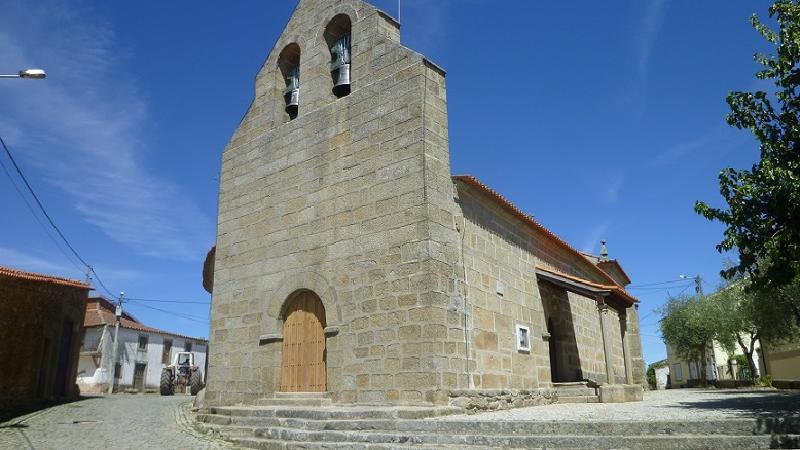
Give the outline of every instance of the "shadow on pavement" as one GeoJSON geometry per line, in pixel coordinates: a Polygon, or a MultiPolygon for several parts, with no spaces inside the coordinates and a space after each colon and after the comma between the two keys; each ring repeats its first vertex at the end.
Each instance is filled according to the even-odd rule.
{"type": "Polygon", "coordinates": [[[754,390],[703,390],[702,392],[713,393],[718,396],[722,395],[729,398],[701,399],[690,401],[682,401],[667,407],[686,409],[698,409],[724,411],[735,414],[744,418],[787,418],[794,417],[796,423],[800,423],[800,391],[776,391],[754,390]]]}
{"type": "Polygon", "coordinates": [[[15,423],[13,420],[33,413],[45,410],[56,405],[69,404],[75,403],[77,407],[79,402],[99,397],[95,396],[81,396],[75,399],[64,401],[53,401],[32,403],[27,405],[17,406],[12,408],[0,409],[0,429],[5,428],[18,428],[27,427],[20,421],[15,423]]]}

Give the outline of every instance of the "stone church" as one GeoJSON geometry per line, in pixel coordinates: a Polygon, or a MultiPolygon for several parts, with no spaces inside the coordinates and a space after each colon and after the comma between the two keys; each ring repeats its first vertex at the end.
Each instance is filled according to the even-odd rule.
{"type": "Polygon", "coordinates": [[[473,176],[450,173],[445,70],[400,43],[400,25],[391,17],[361,0],[300,0],[289,22],[255,78],[255,97],[223,152],[220,185],[217,245],[213,260],[213,300],[206,402],[210,405],[251,404],[280,392],[322,392],[338,404],[409,405],[465,405],[473,395],[506,395],[515,406],[547,402],[557,385],[573,382],[598,388],[601,402],[640,399],[644,375],[636,300],[624,290],[630,281],[617,260],[583,254],[473,176]]]}

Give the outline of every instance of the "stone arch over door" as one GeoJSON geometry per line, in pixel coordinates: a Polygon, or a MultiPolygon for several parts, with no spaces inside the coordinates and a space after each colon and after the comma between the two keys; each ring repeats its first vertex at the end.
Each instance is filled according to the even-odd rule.
{"type": "Polygon", "coordinates": [[[285,303],[282,313],[284,318],[283,329],[281,376],[280,390],[284,392],[324,392],[327,388],[327,357],[325,329],[325,309],[320,299],[314,292],[307,290],[301,290],[292,294],[285,303]]]}
{"type": "Polygon", "coordinates": [[[261,340],[278,340],[282,338],[283,321],[285,320],[284,314],[288,299],[295,293],[299,291],[311,291],[320,299],[325,311],[326,334],[330,335],[336,334],[342,321],[341,309],[338,302],[336,292],[326,278],[316,272],[306,271],[288,275],[278,284],[278,288],[272,293],[267,294],[266,315],[262,318],[261,331],[261,340]]]}

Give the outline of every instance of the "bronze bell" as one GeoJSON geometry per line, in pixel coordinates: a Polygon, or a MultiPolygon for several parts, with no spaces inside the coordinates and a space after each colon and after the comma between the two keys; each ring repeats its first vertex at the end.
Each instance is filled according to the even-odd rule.
{"type": "Polygon", "coordinates": [[[286,79],[287,86],[284,92],[284,97],[286,105],[285,110],[292,120],[297,117],[299,104],[299,68],[295,67],[290,72],[286,79]]]}
{"type": "Polygon", "coordinates": [[[337,69],[333,72],[334,80],[334,85],[333,90],[335,95],[339,97],[346,95],[350,93],[350,65],[349,63],[343,64],[337,69]]]}
{"type": "Polygon", "coordinates": [[[350,53],[351,39],[351,34],[345,34],[338,38],[330,49],[332,58],[331,63],[331,72],[334,83],[333,93],[338,97],[350,94],[350,69],[351,57],[350,53]]]}

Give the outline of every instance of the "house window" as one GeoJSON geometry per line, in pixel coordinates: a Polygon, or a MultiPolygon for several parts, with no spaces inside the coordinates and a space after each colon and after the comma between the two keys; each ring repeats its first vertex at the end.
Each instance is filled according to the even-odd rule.
{"type": "Polygon", "coordinates": [[[170,357],[172,345],[172,340],[168,339],[164,339],[163,344],[162,363],[165,364],[169,365],[170,363],[170,357]]]}
{"type": "Polygon", "coordinates": [[[191,352],[192,350],[192,343],[190,342],[186,342],[185,345],[185,351],[187,352],[191,352]]]}
{"type": "Polygon", "coordinates": [[[142,336],[140,335],[138,339],[138,350],[141,351],[145,351],[147,350],[148,338],[147,336],[142,336]]]}
{"type": "Polygon", "coordinates": [[[517,342],[517,350],[525,352],[530,352],[531,350],[530,328],[526,326],[517,324],[516,328],[517,342]]]}
{"type": "Polygon", "coordinates": [[[297,117],[299,108],[300,72],[300,47],[295,43],[291,43],[284,48],[280,54],[278,60],[278,66],[284,79],[286,85],[284,89],[285,110],[291,120],[297,117]]]}
{"type": "Polygon", "coordinates": [[[690,362],[689,365],[689,378],[690,380],[694,380],[698,379],[698,375],[697,364],[694,362],[690,362]]]}
{"type": "Polygon", "coordinates": [[[682,368],[681,364],[674,364],[673,367],[673,372],[675,376],[675,381],[682,381],[682,368]]]}
{"type": "Polygon", "coordinates": [[[351,22],[349,16],[343,14],[339,14],[330,21],[325,30],[324,35],[327,44],[331,54],[330,69],[334,85],[332,90],[336,97],[342,97],[350,94],[350,84],[351,76],[350,72],[351,62],[351,22]]]}

